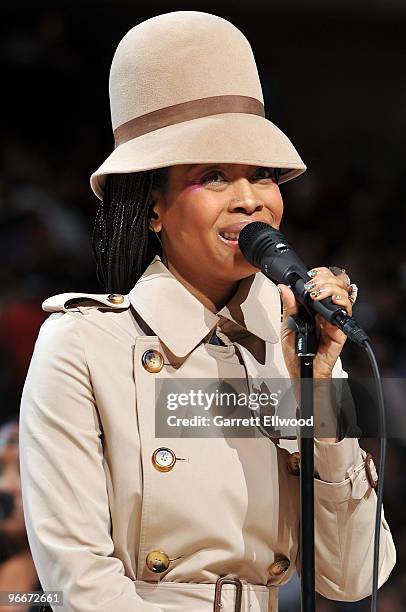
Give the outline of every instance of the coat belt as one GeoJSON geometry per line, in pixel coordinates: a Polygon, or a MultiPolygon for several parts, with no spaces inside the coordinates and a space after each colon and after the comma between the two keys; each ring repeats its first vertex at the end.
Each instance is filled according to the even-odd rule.
{"type": "MultiPolygon", "coordinates": [[[[135,580],[134,583],[137,594],[144,600],[172,612],[213,612],[216,587],[216,583],[195,583],[167,582],[163,581],[156,583],[135,580]]],[[[241,612],[278,612],[278,587],[270,587],[248,583],[242,579],[242,591],[241,612]]],[[[236,594],[236,587],[232,584],[223,584],[221,591],[221,612],[235,612],[236,594]]]]}

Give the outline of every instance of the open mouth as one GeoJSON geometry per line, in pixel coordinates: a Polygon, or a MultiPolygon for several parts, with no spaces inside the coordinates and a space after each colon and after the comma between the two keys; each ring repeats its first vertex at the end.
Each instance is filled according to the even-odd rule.
{"type": "Polygon", "coordinates": [[[218,234],[221,240],[227,244],[232,245],[238,245],[239,231],[238,233],[230,232],[221,232],[218,234]]]}
{"type": "Polygon", "coordinates": [[[238,241],[239,239],[240,233],[244,228],[248,224],[256,219],[244,219],[236,222],[225,225],[221,228],[217,228],[217,234],[222,242],[228,247],[238,251],[239,245],[238,241]]]}

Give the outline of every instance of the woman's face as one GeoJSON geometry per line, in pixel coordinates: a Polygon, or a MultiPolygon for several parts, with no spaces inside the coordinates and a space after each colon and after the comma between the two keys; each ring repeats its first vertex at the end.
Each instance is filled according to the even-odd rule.
{"type": "Polygon", "coordinates": [[[283,212],[283,202],[279,188],[274,180],[272,168],[260,167],[249,165],[220,163],[194,165],[190,164],[173,166],[169,168],[167,189],[165,195],[153,190],[155,202],[154,209],[159,216],[153,225],[156,231],[162,230],[160,235],[167,260],[186,278],[193,278],[197,275],[219,281],[235,282],[258,271],[243,256],[238,246],[238,233],[247,222],[262,221],[279,228],[283,212]]]}

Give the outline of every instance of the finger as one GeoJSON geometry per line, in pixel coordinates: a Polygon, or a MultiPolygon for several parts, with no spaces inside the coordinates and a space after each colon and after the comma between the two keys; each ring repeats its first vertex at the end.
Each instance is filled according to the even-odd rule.
{"type": "Polygon", "coordinates": [[[342,306],[347,312],[350,317],[352,314],[352,305],[349,299],[348,291],[342,289],[341,285],[333,284],[327,284],[324,286],[309,292],[310,297],[315,301],[319,301],[329,296],[335,304],[342,306]]]}
{"type": "Polygon", "coordinates": [[[334,267],[334,271],[331,269],[324,266],[318,266],[320,267],[315,267],[309,270],[307,273],[311,280],[325,279],[334,277],[332,278],[339,280],[344,289],[350,285],[349,278],[345,269],[334,267]]]}
{"type": "Polygon", "coordinates": [[[321,266],[319,267],[315,267],[307,271],[307,275],[311,278],[314,278],[319,276],[324,273],[325,274],[331,274],[331,272],[327,267],[321,266]]]}
{"type": "Polygon", "coordinates": [[[340,279],[340,281],[343,281],[345,286],[349,285],[348,278],[349,278],[345,270],[340,268],[336,267],[334,273],[330,268],[323,266],[315,267],[309,270],[306,274],[311,278],[318,278],[322,276],[328,276],[340,279]],[[336,271],[341,270],[338,272],[336,271]]]}
{"type": "Polygon", "coordinates": [[[348,315],[352,317],[352,306],[353,306],[350,300],[347,292],[343,292],[341,291],[338,293],[333,293],[331,298],[334,303],[341,306],[346,310],[348,315]]]}
{"type": "Polygon", "coordinates": [[[330,295],[336,290],[336,293],[343,292],[341,288],[335,284],[327,283],[321,283],[323,284],[318,284],[312,289],[308,291],[308,293],[312,299],[317,300],[321,300],[330,295]]]}
{"type": "Polygon", "coordinates": [[[291,289],[287,286],[283,284],[276,285],[280,292],[281,297],[283,306],[283,316],[284,320],[287,320],[288,316],[297,314],[298,310],[298,306],[294,295],[291,289]]]}
{"type": "Polygon", "coordinates": [[[330,272],[328,273],[322,272],[314,277],[306,281],[304,288],[308,291],[314,289],[320,288],[328,284],[335,284],[342,288],[343,290],[347,290],[348,286],[346,281],[346,277],[342,276],[343,275],[337,276],[330,272]]]}
{"type": "Polygon", "coordinates": [[[316,314],[316,320],[319,327],[322,335],[327,334],[331,338],[333,337],[336,341],[341,342],[346,338],[346,335],[335,325],[327,320],[319,314],[316,314]]]}

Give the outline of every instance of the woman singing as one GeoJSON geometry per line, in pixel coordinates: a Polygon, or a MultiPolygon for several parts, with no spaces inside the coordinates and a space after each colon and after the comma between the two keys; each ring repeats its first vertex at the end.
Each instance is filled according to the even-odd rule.
{"type": "MultiPolygon", "coordinates": [[[[261,86],[251,47],[244,35],[226,19],[198,11],[179,11],[153,17],[132,28],[119,43],[110,70],[110,94],[115,150],[92,176],[91,187],[100,200],[93,238],[98,275],[106,294],[67,293],[46,299],[42,308],[51,313],[40,330],[22,396],[20,424],[21,473],[25,518],[32,554],[43,589],[63,592],[63,604],[55,610],[78,612],[277,612],[279,588],[301,569],[299,542],[299,450],[259,432],[251,436],[201,436],[156,435],[155,426],[164,418],[156,381],[180,385],[187,379],[222,381],[273,378],[296,380],[300,374],[288,318],[299,308],[289,286],[275,285],[245,259],[238,246],[238,234],[246,224],[258,220],[279,229],[284,211],[279,184],[299,176],[306,168],[289,139],[265,117],[261,86]]],[[[376,501],[374,468],[355,437],[315,437],[315,526],[316,590],[329,599],[355,601],[371,594],[374,524],[376,501]]],[[[315,379],[346,378],[339,358],[346,339],[341,331],[316,316],[319,342],[314,362],[315,379]]],[[[320,264],[312,270],[307,289],[315,301],[328,296],[351,314],[355,295],[345,271],[320,264]]],[[[386,581],[395,563],[395,550],[388,524],[381,515],[379,586],[386,581]]],[[[316,419],[322,420],[328,403],[318,402],[316,419]]]]}

